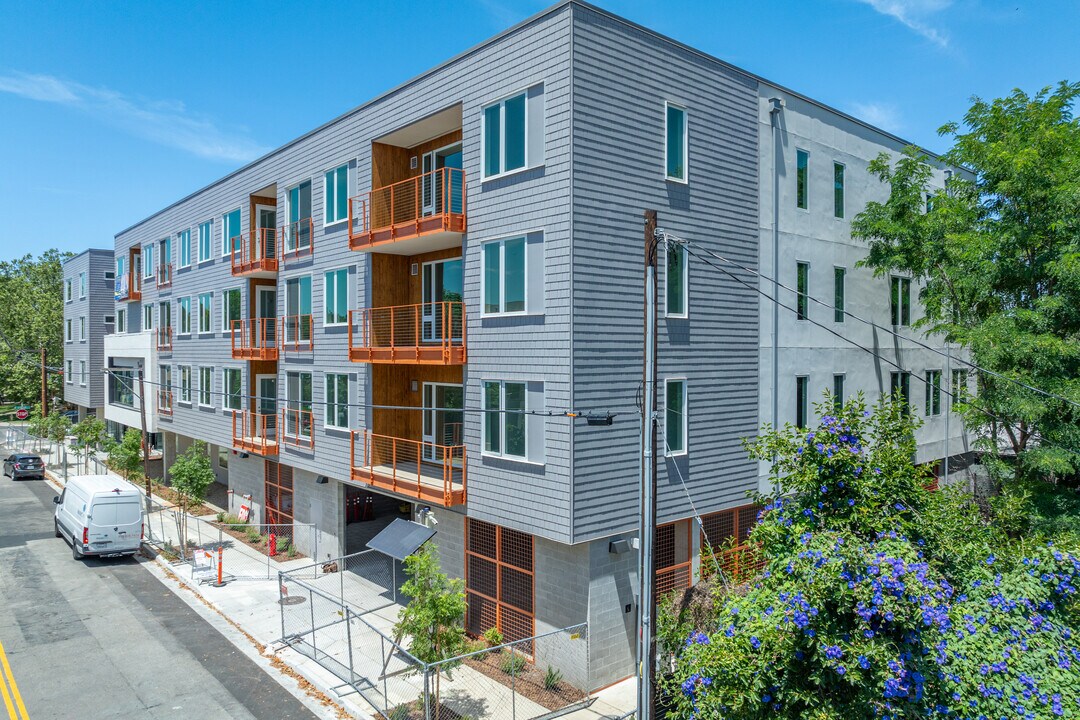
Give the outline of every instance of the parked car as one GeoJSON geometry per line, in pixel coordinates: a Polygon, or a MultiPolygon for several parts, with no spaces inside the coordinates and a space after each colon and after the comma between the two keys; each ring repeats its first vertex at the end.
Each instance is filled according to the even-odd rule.
{"type": "Polygon", "coordinates": [[[52,499],[56,506],[54,525],[56,537],[62,537],[72,545],[72,554],[75,559],[91,556],[111,557],[131,555],[138,551],[142,538],[142,496],[136,487],[123,480],[105,475],[90,475],[70,478],[62,494],[52,499]]]}
{"type": "Polygon", "coordinates": [[[40,456],[33,454],[13,454],[5,459],[3,465],[3,475],[10,477],[14,480],[27,477],[35,477],[39,479],[44,479],[44,472],[45,466],[40,456]]]}

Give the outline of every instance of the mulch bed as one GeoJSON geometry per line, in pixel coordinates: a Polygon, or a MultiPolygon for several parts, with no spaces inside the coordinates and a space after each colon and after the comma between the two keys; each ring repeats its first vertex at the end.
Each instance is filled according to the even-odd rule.
{"type": "MultiPolygon", "coordinates": [[[[257,541],[250,540],[243,524],[236,525],[212,521],[211,525],[222,530],[222,532],[265,555],[267,554],[268,536],[260,535],[257,541]]],[[[291,555],[281,550],[281,541],[279,538],[277,555],[269,556],[279,563],[306,557],[295,549],[291,555]]],[[[290,540],[290,546],[293,547],[290,540]]]]}
{"type": "Polygon", "coordinates": [[[585,698],[585,693],[562,680],[552,689],[546,688],[544,684],[546,669],[527,662],[515,678],[503,671],[502,666],[509,654],[505,650],[468,657],[465,661],[465,665],[508,687],[513,687],[516,692],[551,711],[558,710],[585,698]]]}
{"type": "MultiPolygon", "coordinates": [[[[425,720],[423,702],[419,700],[396,706],[389,711],[388,715],[391,720],[425,720]]],[[[464,720],[472,716],[462,715],[442,703],[437,712],[433,707],[432,716],[433,720],[464,720]]]]}
{"type": "MultiPolygon", "coordinates": [[[[181,499],[179,495],[169,487],[152,481],[152,486],[154,498],[158,500],[163,500],[166,502],[179,507],[181,503],[181,499]]],[[[195,516],[199,516],[212,514],[216,511],[202,504],[189,507],[188,514],[195,516]]],[[[143,483],[139,483],[139,487],[145,487],[143,483]]]]}

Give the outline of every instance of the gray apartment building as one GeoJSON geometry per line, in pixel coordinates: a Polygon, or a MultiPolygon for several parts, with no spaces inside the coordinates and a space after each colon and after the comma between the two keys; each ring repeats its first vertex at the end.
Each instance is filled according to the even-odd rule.
{"type": "Polygon", "coordinates": [[[88,249],[68,259],[63,265],[64,401],[77,406],[80,420],[90,414],[102,418],[104,405],[103,338],[114,331],[114,303],[112,297],[114,282],[113,250],[107,249],[88,249]]]}
{"type": "MultiPolygon", "coordinates": [[[[596,689],[634,673],[637,553],[625,549],[638,524],[639,401],[642,366],[643,210],[656,209],[663,230],[798,289],[890,325],[892,282],[909,303],[899,308],[898,332],[915,319],[917,288],[854,266],[865,250],[850,240],[849,222],[867,200],[886,196],[866,166],[880,151],[898,153],[906,143],[890,134],[578,0],[567,0],[326,124],[121,231],[115,238],[115,333],[106,340],[106,362],[113,372],[106,418],[138,428],[134,379],[143,372],[148,426],[168,463],[195,439],[208,443],[233,513],[244,503],[258,522],[317,524],[320,555],[358,551],[351,509],[369,495],[381,522],[397,515],[434,515],[443,569],[466,580],[471,632],[498,626],[508,640],[587,621],[591,638],[590,685],[596,689]],[[612,413],[610,425],[587,422],[612,413]]],[[[738,283],[672,244],[661,248],[659,362],[662,439],[657,560],[660,590],[688,586],[697,576],[702,538],[692,519],[691,497],[715,544],[743,539],[757,513],[749,497],[768,477],[740,446],[764,422],[812,422],[810,404],[826,388],[875,396],[892,388],[890,367],[761,297],[754,277],[738,283]]],[[[809,315],[902,365],[917,409],[922,407],[919,378],[943,382],[937,354],[831,317],[815,305],[809,315]]],[[[927,392],[930,419],[921,434],[920,461],[960,454],[964,432],[939,393],[927,392]]]]}

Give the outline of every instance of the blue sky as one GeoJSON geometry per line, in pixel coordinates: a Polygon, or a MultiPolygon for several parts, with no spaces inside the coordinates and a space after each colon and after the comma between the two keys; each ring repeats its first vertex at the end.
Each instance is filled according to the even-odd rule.
{"type": "MultiPolygon", "coordinates": [[[[165,2],[0,0],[3,40],[0,46],[0,260],[53,246],[76,252],[89,246],[111,247],[114,233],[263,153],[313,128],[550,5],[546,0],[415,0],[411,2],[165,2]]],[[[1080,80],[1080,2],[1073,0],[819,0],[695,1],[605,0],[604,8],[821,101],[851,113],[936,151],[946,147],[935,131],[945,121],[961,119],[971,95],[995,98],[1018,86],[1030,92],[1063,79],[1080,80]]]]}

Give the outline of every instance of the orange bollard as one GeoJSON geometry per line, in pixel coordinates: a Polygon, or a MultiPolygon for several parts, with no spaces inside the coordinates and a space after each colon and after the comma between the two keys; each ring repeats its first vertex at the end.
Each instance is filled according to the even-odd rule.
{"type": "Polygon", "coordinates": [[[223,557],[223,550],[222,546],[219,546],[217,554],[218,554],[217,563],[217,581],[214,587],[223,587],[223,565],[222,561],[223,557]]]}

